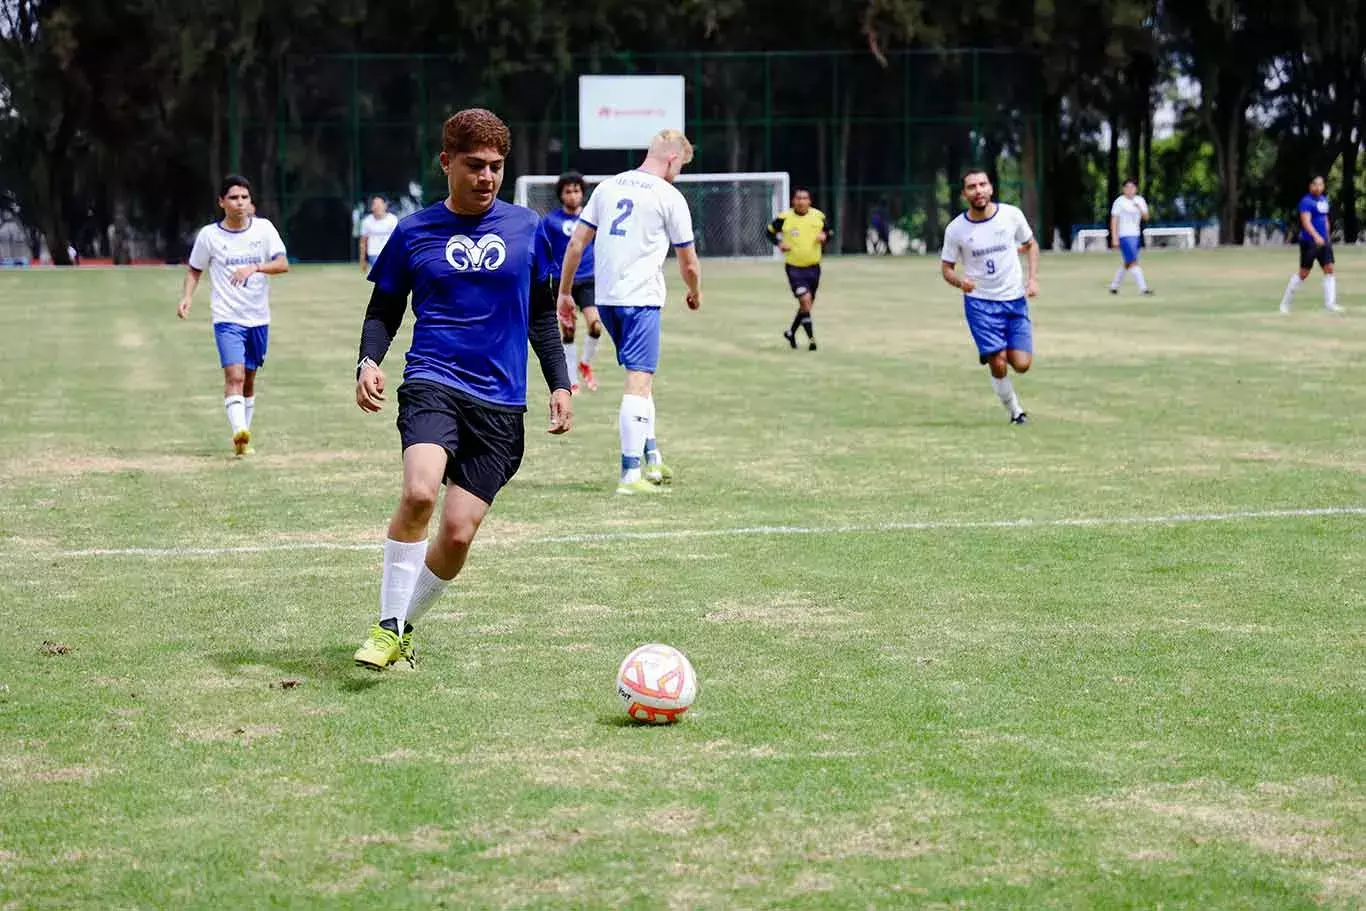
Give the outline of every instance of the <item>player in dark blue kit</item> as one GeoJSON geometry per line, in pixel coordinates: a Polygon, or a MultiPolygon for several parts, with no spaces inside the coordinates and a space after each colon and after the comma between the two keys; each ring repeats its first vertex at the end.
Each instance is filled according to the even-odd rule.
{"type": "Polygon", "coordinates": [[[362,331],[356,390],[358,406],[375,413],[385,400],[385,376],[379,366],[401,323],[410,294],[416,321],[398,401],[398,425],[403,449],[403,490],[385,540],[379,621],[355,655],[357,665],[378,670],[399,663],[416,666],[411,629],[463,567],[471,544],[496,495],[517,471],[523,455],[528,339],[550,389],[550,433],[567,433],[572,423],[570,384],[558,342],[554,301],[543,295],[531,298],[537,216],[531,210],[496,199],[511,142],[508,127],[490,111],[470,108],[446,121],[440,162],[448,178],[449,198],[401,220],[368,276],[374,288],[362,331]],[[443,484],[446,491],[437,534],[428,547],[428,529],[443,484]]]}
{"type": "Polygon", "coordinates": [[[1290,313],[1291,301],[1300,284],[1307,279],[1315,263],[1319,264],[1323,274],[1324,308],[1331,312],[1343,312],[1336,300],[1336,278],[1329,220],[1330,203],[1325,193],[1325,182],[1323,176],[1315,176],[1310,182],[1308,192],[1301,200],[1298,206],[1300,259],[1298,272],[1291,276],[1280,305],[1281,313],[1290,313]]]}
{"type": "MultiPolygon", "coordinates": [[[[576,356],[575,326],[561,324],[561,335],[567,366],[572,379],[576,370],[587,389],[596,390],[598,385],[591,367],[603,330],[595,300],[593,247],[590,243],[585,250],[574,276],[572,292],[577,308],[583,314],[589,334],[584,343],[584,355],[580,358],[576,356]]],[[[579,221],[586,196],[586,186],[582,175],[573,171],[562,174],[555,185],[561,208],[550,212],[541,220],[539,244],[549,255],[551,289],[557,288],[565,251],[579,221]]],[[[579,387],[575,381],[572,391],[577,392],[579,387]]]]}

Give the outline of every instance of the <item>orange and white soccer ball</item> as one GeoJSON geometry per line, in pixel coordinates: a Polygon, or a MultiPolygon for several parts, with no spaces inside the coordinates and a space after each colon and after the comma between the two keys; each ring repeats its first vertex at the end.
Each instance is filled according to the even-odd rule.
{"type": "Polygon", "coordinates": [[[681,651],[664,644],[646,644],[632,651],[621,664],[617,674],[616,691],[630,717],[637,722],[656,724],[669,724],[677,721],[688,711],[696,697],[698,686],[694,669],[681,651]]]}

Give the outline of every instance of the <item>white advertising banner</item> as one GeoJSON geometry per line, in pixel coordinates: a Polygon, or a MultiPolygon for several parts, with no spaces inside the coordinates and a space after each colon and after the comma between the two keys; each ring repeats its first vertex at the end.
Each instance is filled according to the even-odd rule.
{"type": "Polygon", "coordinates": [[[684,129],[685,103],[685,81],[683,76],[650,75],[646,76],[580,76],[579,81],[579,144],[582,149],[643,149],[648,147],[651,138],[662,129],[684,129]]]}

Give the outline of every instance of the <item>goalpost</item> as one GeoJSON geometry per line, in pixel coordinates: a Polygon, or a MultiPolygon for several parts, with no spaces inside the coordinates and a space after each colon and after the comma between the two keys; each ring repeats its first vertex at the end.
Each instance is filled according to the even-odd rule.
{"type": "MultiPolygon", "coordinates": [[[[674,182],[687,201],[692,215],[697,251],[703,257],[752,257],[781,258],[782,254],[769,240],[766,228],[776,214],[789,206],[790,178],[787,172],[743,173],[681,174],[674,182]]],[[[559,205],[554,188],[559,175],[525,175],[516,179],[514,202],[544,214],[559,205]]],[[[613,175],[585,175],[585,183],[590,194],[594,186],[613,175]]]]}

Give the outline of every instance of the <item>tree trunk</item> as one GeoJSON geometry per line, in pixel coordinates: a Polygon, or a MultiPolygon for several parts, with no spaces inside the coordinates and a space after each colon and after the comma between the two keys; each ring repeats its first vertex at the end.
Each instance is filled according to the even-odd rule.
{"type": "Polygon", "coordinates": [[[1119,141],[1120,119],[1112,110],[1108,119],[1109,127],[1109,141],[1107,159],[1107,200],[1114,200],[1119,195],[1120,189],[1119,164],[1119,141]]]}
{"type": "MultiPolygon", "coordinates": [[[[1042,230],[1039,205],[1039,188],[1036,183],[1038,150],[1037,119],[1033,111],[1027,111],[1024,120],[1023,140],[1021,152],[1022,208],[1027,219],[1037,232],[1042,230]]],[[[1051,232],[1047,235],[1036,234],[1041,246],[1051,246],[1051,232]]]]}
{"type": "Polygon", "coordinates": [[[1355,244],[1358,240],[1360,233],[1360,223],[1357,202],[1356,184],[1360,137],[1355,130],[1349,126],[1343,133],[1341,140],[1342,168],[1343,179],[1342,198],[1344,243],[1355,244]]]}
{"type": "Polygon", "coordinates": [[[858,246],[851,246],[847,228],[847,201],[848,163],[852,125],[852,87],[845,87],[840,108],[840,133],[837,154],[835,179],[836,183],[836,213],[835,236],[840,250],[857,250],[858,246]]]}

